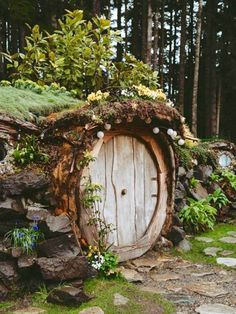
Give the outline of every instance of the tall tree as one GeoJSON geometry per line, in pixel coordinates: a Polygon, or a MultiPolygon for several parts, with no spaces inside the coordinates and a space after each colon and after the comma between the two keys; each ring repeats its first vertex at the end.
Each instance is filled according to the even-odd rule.
{"type": "Polygon", "coordinates": [[[192,131],[195,136],[197,135],[197,113],[198,105],[197,107],[198,95],[199,74],[200,53],[201,36],[202,20],[202,0],[199,0],[198,6],[197,27],[196,41],[195,48],[195,60],[194,73],[193,86],[192,107],[192,131]]]}
{"type": "Polygon", "coordinates": [[[181,0],[181,33],[180,50],[180,54],[179,73],[179,88],[178,103],[178,107],[181,113],[184,114],[184,101],[185,81],[185,63],[186,55],[185,51],[186,39],[186,10],[187,4],[186,0],[181,0]]]}

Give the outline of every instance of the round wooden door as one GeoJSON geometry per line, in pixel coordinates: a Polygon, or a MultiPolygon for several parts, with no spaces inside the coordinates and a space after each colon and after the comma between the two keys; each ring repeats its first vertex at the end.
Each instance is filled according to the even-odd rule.
{"type": "MultiPolygon", "coordinates": [[[[148,149],[143,140],[129,135],[122,134],[109,137],[107,140],[99,140],[93,152],[97,159],[90,164],[88,171],[92,182],[101,184],[103,188],[101,195],[102,199],[98,206],[104,220],[113,225],[114,231],[108,236],[108,244],[113,244],[113,250],[117,252],[121,261],[140,256],[150,248],[160,232],[165,220],[165,204],[163,210],[158,210],[160,186],[161,178],[160,168],[156,159],[155,154],[148,149]]],[[[164,192],[161,200],[166,200],[164,192]]]]}

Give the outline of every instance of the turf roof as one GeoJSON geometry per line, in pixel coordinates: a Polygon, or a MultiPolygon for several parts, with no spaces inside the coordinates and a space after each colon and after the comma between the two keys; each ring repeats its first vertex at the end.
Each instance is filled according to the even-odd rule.
{"type": "Polygon", "coordinates": [[[53,112],[58,112],[64,109],[73,108],[77,108],[83,103],[77,99],[73,98],[62,93],[56,95],[50,91],[45,91],[41,93],[43,94],[38,94],[30,90],[25,90],[19,89],[12,87],[0,87],[0,114],[5,114],[15,118],[22,119],[29,121],[33,121],[42,116],[46,116],[53,112]]]}

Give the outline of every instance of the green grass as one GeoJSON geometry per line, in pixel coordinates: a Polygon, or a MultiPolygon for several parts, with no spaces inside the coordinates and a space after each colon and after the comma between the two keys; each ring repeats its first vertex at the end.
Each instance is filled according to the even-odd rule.
{"type": "MultiPolygon", "coordinates": [[[[197,236],[202,236],[212,238],[214,241],[210,243],[206,243],[201,241],[196,240],[194,237],[189,240],[192,244],[192,250],[188,252],[180,252],[176,250],[174,250],[174,254],[177,255],[181,255],[182,258],[193,261],[195,263],[204,263],[217,264],[216,261],[216,257],[211,257],[204,254],[203,250],[208,247],[219,247],[223,249],[221,250],[227,250],[234,251],[234,254],[233,254],[227,257],[236,257],[236,244],[224,243],[219,241],[220,238],[228,236],[227,233],[229,231],[236,231],[236,227],[235,225],[227,224],[219,224],[215,226],[214,230],[195,235],[197,236]]],[[[220,256],[220,252],[219,252],[217,256],[220,256]]]]}
{"type": "Polygon", "coordinates": [[[12,87],[0,87],[0,114],[2,113],[7,114],[13,117],[28,120],[32,120],[32,113],[35,117],[42,116],[46,116],[53,112],[58,112],[64,109],[71,108],[75,108],[81,106],[82,102],[77,99],[67,96],[63,94],[55,95],[51,91],[46,91],[41,94],[38,94],[32,91],[28,90],[23,90],[12,87]]]}
{"type": "MultiPolygon", "coordinates": [[[[112,280],[100,279],[91,279],[85,282],[85,291],[93,298],[88,302],[83,304],[79,307],[67,307],[46,303],[47,292],[44,286],[39,293],[35,293],[32,297],[32,305],[46,310],[46,314],[78,314],[80,310],[93,306],[100,306],[106,314],[148,314],[150,309],[159,306],[164,310],[162,314],[172,314],[176,313],[175,307],[170,302],[165,300],[156,293],[146,292],[141,291],[138,287],[125,281],[122,279],[116,279],[112,280]],[[114,293],[119,293],[129,298],[128,304],[123,306],[113,306],[114,293]]],[[[11,313],[9,306],[13,305],[8,303],[8,309],[4,311],[0,311],[0,313],[11,313]]],[[[4,309],[7,309],[6,305],[4,309]]]]}

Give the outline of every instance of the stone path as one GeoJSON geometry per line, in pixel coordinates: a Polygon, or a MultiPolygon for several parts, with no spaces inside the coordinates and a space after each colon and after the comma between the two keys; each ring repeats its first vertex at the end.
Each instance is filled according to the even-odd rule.
{"type": "Polygon", "coordinates": [[[175,257],[165,254],[160,255],[156,252],[149,252],[146,256],[135,260],[124,263],[121,271],[125,277],[128,273],[127,279],[137,284],[141,290],[158,293],[173,302],[176,306],[178,314],[191,314],[195,313],[206,314],[236,314],[236,270],[232,269],[224,269],[218,266],[197,264],[175,257]]]}

